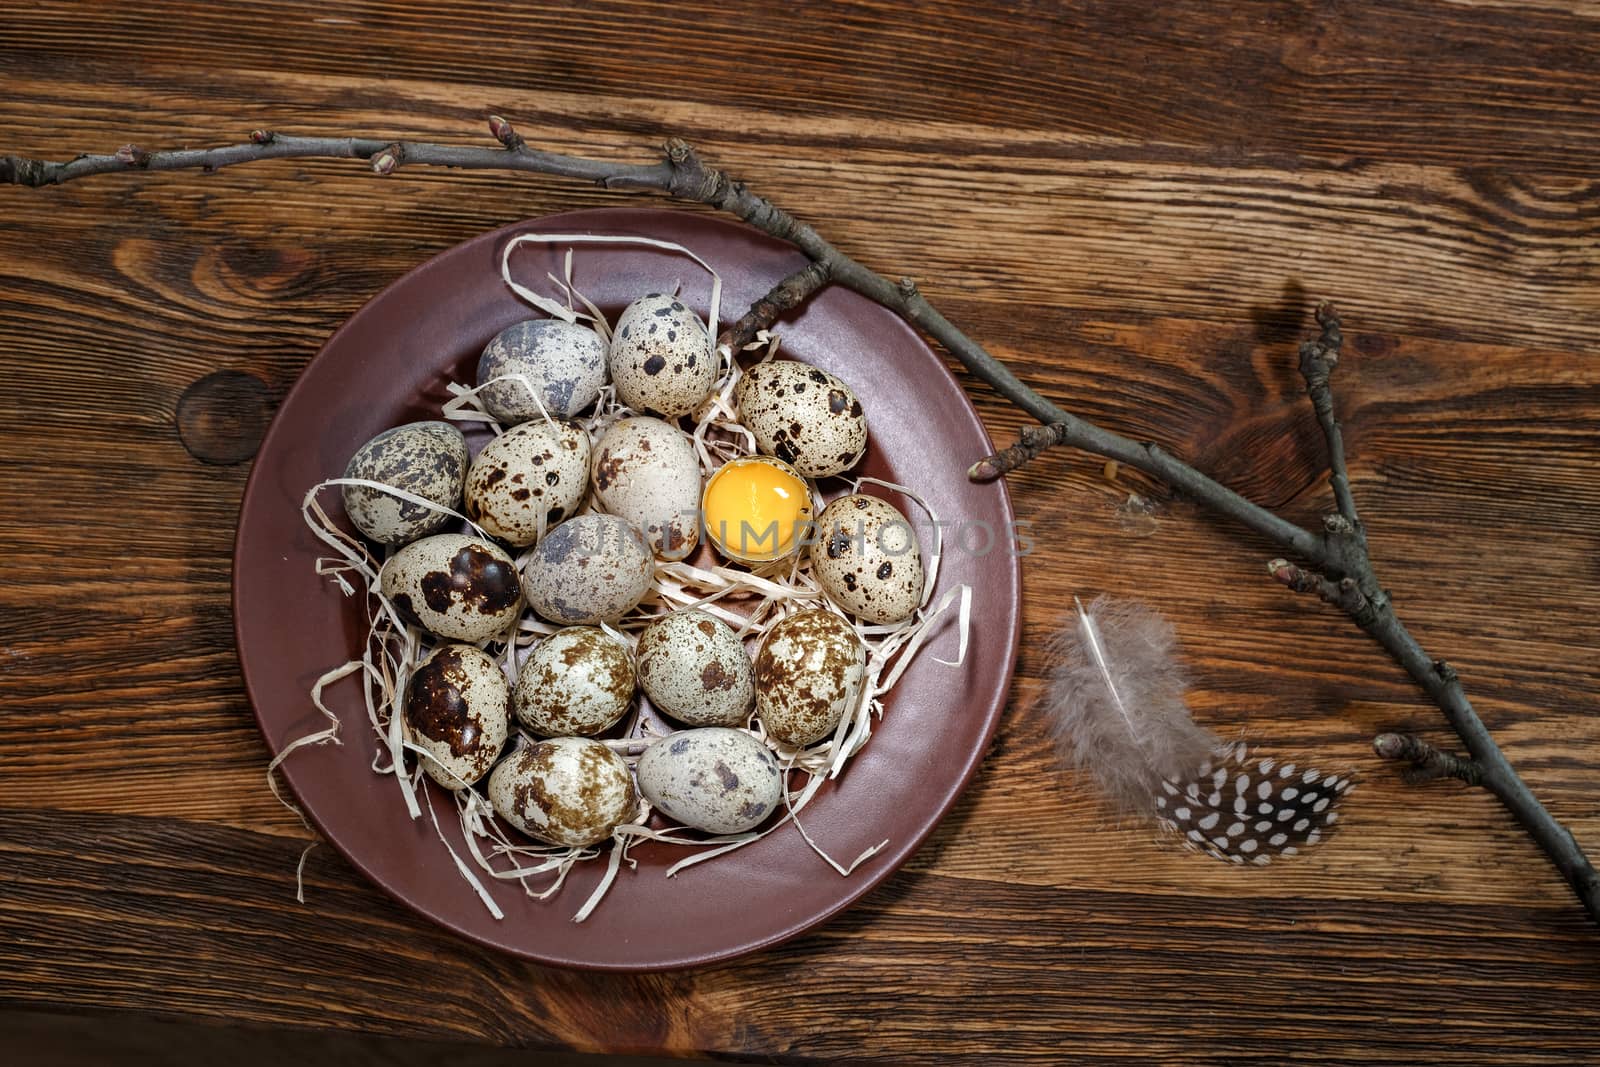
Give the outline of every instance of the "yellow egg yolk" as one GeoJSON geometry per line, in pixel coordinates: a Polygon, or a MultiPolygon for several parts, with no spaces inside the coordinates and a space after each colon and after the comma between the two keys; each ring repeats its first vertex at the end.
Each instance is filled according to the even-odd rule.
{"type": "Polygon", "coordinates": [[[781,558],[793,552],[811,518],[810,494],[807,484],[791,467],[779,460],[761,456],[732,460],[719,469],[708,482],[702,501],[707,532],[723,555],[744,562],[765,562],[781,558]]]}

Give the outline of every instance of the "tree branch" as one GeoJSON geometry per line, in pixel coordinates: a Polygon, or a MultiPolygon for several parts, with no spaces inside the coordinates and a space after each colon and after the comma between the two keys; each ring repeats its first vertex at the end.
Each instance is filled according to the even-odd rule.
{"type": "Polygon", "coordinates": [[[1498,746],[1470,702],[1453,666],[1429,656],[1396,615],[1390,597],[1380,584],[1370,558],[1366,532],[1358,516],[1346,468],[1341,429],[1334,415],[1330,377],[1342,344],[1341,322],[1332,305],[1324,303],[1316,310],[1322,336],[1300,346],[1301,368],[1315,413],[1328,444],[1333,489],[1338,513],[1324,517],[1324,566],[1337,575],[1337,581],[1279,558],[1267,565],[1274,578],[1294,591],[1312,593],[1343,611],[1396,660],[1440,708],[1470,754],[1467,760],[1439,751],[1421,740],[1393,734],[1381,735],[1374,744],[1380,756],[1413,760],[1409,781],[1449,774],[1494,793],[1562,873],[1592,919],[1600,923],[1600,875],[1570,832],[1535,797],[1498,746]]]}
{"type": "Polygon", "coordinates": [[[1339,607],[1361,625],[1364,620],[1370,621],[1374,616],[1374,607],[1360,588],[1356,579],[1347,576],[1336,582],[1317,572],[1301,568],[1284,559],[1275,559],[1268,564],[1268,569],[1275,579],[1295,592],[1314,594],[1326,603],[1339,607]]]}
{"type": "Polygon", "coordinates": [[[817,291],[828,283],[831,271],[827,261],[814,261],[785,278],[759,299],[744,316],[729,326],[721,335],[718,344],[736,354],[752,341],[760,331],[768,329],[784,313],[802,304],[817,291]]]}
{"type": "Polygon", "coordinates": [[[1300,366],[1314,410],[1328,445],[1331,476],[1331,486],[1339,514],[1355,526],[1360,526],[1346,467],[1346,459],[1341,428],[1335,415],[1330,381],[1332,371],[1338,364],[1343,340],[1340,320],[1336,310],[1331,303],[1324,302],[1316,308],[1315,317],[1322,330],[1320,338],[1302,343],[1299,350],[1300,366]]]}
{"type": "Polygon", "coordinates": [[[1399,620],[1386,602],[1371,624],[1362,627],[1400,663],[1438,705],[1467,750],[1471,760],[1481,768],[1479,784],[1497,797],[1553,862],[1594,921],[1600,924],[1600,875],[1568,829],[1556,819],[1533,794],[1500,749],[1468,699],[1454,669],[1444,662],[1433,660],[1399,620]]]}
{"type": "Polygon", "coordinates": [[[1374,751],[1383,758],[1412,763],[1405,776],[1408,782],[1416,784],[1442,777],[1454,777],[1470,785],[1481,785],[1483,768],[1474,761],[1444,751],[1415,735],[1386,733],[1375,738],[1373,743],[1374,751]]]}
{"type": "Polygon", "coordinates": [[[1009,447],[976,462],[969,468],[968,475],[970,480],[977,482],[989,482],[1018,469],[1050,448],[1063,443],[1066,426],[1060,423],[1052,423],[1047,425],[1023,427],[1019,432],[1019,443],[1009,447]]]}
{"type": "Polygon", "coordinates": [[[49,162],[15,156],[0,157],[0,182],[35,187],[59,184],[92,176],[136,170],[161,171],[196,169],[211,171],[262,160],[304,158],[353,159],[370,160],[385,149],[397,149],[408,163],[467,169],[498,169],[551,174],[589,181],[613,188],[666,188],[673,168],[666,162],[647,166],[619,164],[523,149],[515,150],[364,138],[292,137],[258,129],[248,143],[210,148],[148,152],[132,144],[112,155],[83,155],[66,162],[49,162]]]}
{"type": "MultiPolygon", "coordinates": [[[[1329,445],[1332,486],[1338,511],[1316,534],[1254,504],[1150,443],[1141,443],[1075,417],[1022,383],[1004,364],[942,316],[907,278],[894,283],[839,251],[808,226],[705,162],[682,140],[668,141],[663,161],[646,165],[589,159],[532,149],[507,121],[495,115],[489,123],[498,148],[365,138],[303,138],[255,130],[248,143],[210,148],[150,152],[131,144],[111,155],[86,155],[62,163],[15,156],[0,157],[0,182],[37,187],[103,174],[199,168],[208,171],[259,160],[301,158],[361,159],[382,175],[411,164],[531,172],[589,181],[608,189],[653,191],[718,208],[801,250],[814,265],[781,283],[745,318],[755,323],[777,317],[792,294],[799,301],[830,279],[896,312],[940,344],[976,377],[1043,425],[1008,454],[1019,463],[1054,445],[1070,445],[1147,473],[1270,540],[1315,569],[1308,571],[1274,560],[1273,576],[1293,588],[1313,593],[1343,609],[1417,680],[1445,713],[1479,770],[1480,785],[1497,795],[1561,871],[1592,917],[1600,922],[1600,877],[1570,834],[1533,796],[1488,734],[1451,669],[1430,659],[1397,618],[1372,569],[1348,478],[1340,428],[1334,415],[1330,379],[1343,341],[1338,319],[1330,307],[1318,309],[1321,337],[1302,348],[1301,360],[1313,406],[1329,445]]],[[[992,456],[971,468],[974,479],[997,477],[1019,464],[992,456]]]]}

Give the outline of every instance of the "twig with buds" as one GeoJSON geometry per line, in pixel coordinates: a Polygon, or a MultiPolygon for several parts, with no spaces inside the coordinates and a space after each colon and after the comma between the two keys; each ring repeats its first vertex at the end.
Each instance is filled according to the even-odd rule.
{"type": "Polygon", "coordinates": [[[1412,765],[1404,774],[1407,781],[1416,784],[1443,777],[1454,777],[1470,785],[1482,785],[1483,767],[1475,761],[1442,750],[1415,735],[1387,733],[1374,738],[1374,751],[1383,758],[1408,762],[1412,765]]]}

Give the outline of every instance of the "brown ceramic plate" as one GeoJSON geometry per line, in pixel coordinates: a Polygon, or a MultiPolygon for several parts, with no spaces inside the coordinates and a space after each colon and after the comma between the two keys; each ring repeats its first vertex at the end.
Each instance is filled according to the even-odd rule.
{"type": "MultiPolygon", "coordinates": [[[[369,770],[374,747],[354,678],[329,690],[329,703],[343,718],[345,744],[300,750],[285,762],[285,777],[319,831],[371,880],[426,917],[475,941],[548,964],[607,970],[662,970],[726,959],[791,938],[849,906],[903,863],[947,812],[980,763],[1004,706],[1018,643],[1020,580],[1016,555],[998,546],[984,555],[949,549],[939,576],[940,592],[964,582],[973,588],[971,642],[966,667],[957,671],[932,662],[956,653],[954,624],[929,643],[891,695],[881,727],[838,782],[824,788],[805,813],[806,829],[833,854],[847,859],[886,837],[891,844],[845,879],[835,873],[788,827],[743,850],[666,879],[662,872],[685,851],[650,842],[633,848],[638,870],[626,870],[587,923],[569,921],[602,874],[603,862],[579,865],[560,894],[544,902],[530,900],[515,884],[488,883],[506,918],[494,920],[456,870],[427,819],[409,821],[394,781],[369,770]]],[[[612,209],[558,215],[485,234],[440,254],[383,290],[332,336],[290,391],[261,447],[241,508],[235,552],[234,595],[236,634],[246,685],[271,750],[323,725],[307,696],[319,674],[358,653],[364,632],[358,606],[313,572],[323,551],[300,520],[300,501],[310,485],[340,474],[353,451],[376,432],[406,421],[436,417],[448,380],[472,381],[478,352],[496,332],[533,313],[503,286],[497,268],[504,243],[523,232],[633,234],[673,241],[694,249],[723,275],[725,315],[735,317],[804,259],[793,248],[740,225],[684,211],[612,209]]],[[[856,388],[868,414],[871,438],[863,473],[914,486],[945,520],[987,523],[1004,545],[1013,515],[1004,488],[969,484],[964,468],[991,447],[975,411],[941,360],[897,317],[854,293],[831,287],[781,326],[785,352],[836,372],[856,388]]],[[[643,247],[579,245],[574,276],[579,287],[611,316],[643,292],[681,280],[686,301],[705,311],[710,278],[680,256],[643,247]]],[[[524,282],[558,270],[562,249],[523,245],[512,261],[524,282]]],[[[434,805],[462,855],[450,800],[436,791],[434,805]]],[[[323,498],[334,513],[337,492],[323,498]]]]}

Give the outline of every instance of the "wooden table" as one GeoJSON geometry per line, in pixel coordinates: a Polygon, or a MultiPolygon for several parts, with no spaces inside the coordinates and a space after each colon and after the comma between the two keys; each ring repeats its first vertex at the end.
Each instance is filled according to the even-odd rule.
{"type": "MultiPolygon", "coordinates": [[[[1543,1063],[1599,1058],[1600,940],[1550,866],[1489,796],[1450,782],[1410,788],[1369,753],[1373,734],[1397,727],[1448,740],[1440,718],[1393,664],[1337,615],[1268,581],[1269,547],[1144,481],[1076,453],[1041,460],[1012,481],[1017,508],[1040,536],[1027,568],[1025,647],[1000,737],[972,789],[914,861],[842,918],[778,950],[697,972],[623,978],[556,972],[496,956],[422,924],[322,848],[311,854],[305,907],[294,903],[294,866],[307,834],[264,788],[265,750],[238,679],[228,600],[233,519],[262,419],[329,333],[370,295],[429,255],[508,220],[629,199],[556,179],[409,169],[381,182],[359,164],[269,163],[208,174],[108,177],[40,191],[0,188],[0,849],[0,998],[14,1010],[121,1012],[123,1021],[208,1022],[461,1043],[813,1062],[1384,1061],[1543,1063]],[[1144,596],[1174,620],[1194,671],[1196,716],[1222,731],[1361,775],[1340,833],[1297,861],[1245,871],[1154,843],[1148,831],[1109,820],[1082,784],[1055,772],[1036,698],[1057,613],[1073,592],[1144,596]]],[[[480,140],[488,108],[511,115],[531,142],[567,151],[643,159],[676,133],[881,271],[915,274],[932,301],[1049,395],[1116,430],[1149,438],[1303,523],[1328,508],[1325,460],[1294,361],[1315,297],[1340,301],[1350,342],[1337,381],[1355,481],[1382,574],[1429,651],[1456,662],[1488,723],[1539,794],[1593,852],[1600,851],[1600,564],[1600,64],[1600,9],[1590,2],[1157,3],[781,5],[766,15],[698,1],[489,9],[263,0],[233,5],[10,4],[0,31],[0,151],[43,156],[239,140],[249,129],[480,140]]],[[[973,395],[997,442],[1012,439],[1021,417],[981,387],[973,395]]]]}

